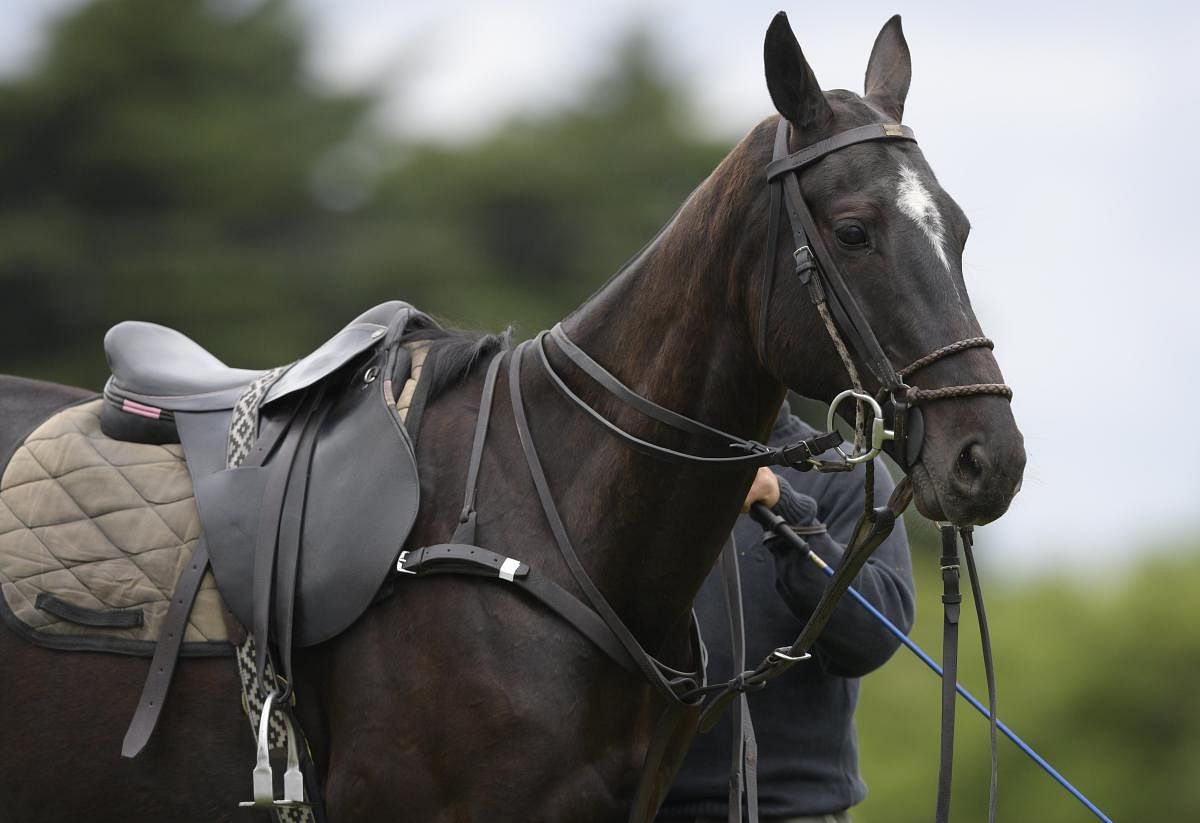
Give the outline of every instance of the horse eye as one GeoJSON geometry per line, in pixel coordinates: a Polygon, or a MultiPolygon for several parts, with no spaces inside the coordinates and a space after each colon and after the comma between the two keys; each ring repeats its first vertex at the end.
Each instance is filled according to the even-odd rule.
{"type": "Polygon", "coordinates": [[[848,248],[854,248],[861,247],[867,244],[868,238],[865,230],[861,226],[854,224],[842,226],[836,229],[835,233],[838,240],[842,245],[848,248]]]}

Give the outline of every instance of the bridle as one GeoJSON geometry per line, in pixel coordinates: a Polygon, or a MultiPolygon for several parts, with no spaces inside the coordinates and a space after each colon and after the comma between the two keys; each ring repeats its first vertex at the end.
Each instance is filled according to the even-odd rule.
{"type": "Polygon", "coordinates": [[[935,400],[980,395],[997,395],[1011,400],[1013,390],[1005,384],[982,383],[923,390],[905,383],[914,373],[942,359],[973,348],[994,348],[989,337],[966,338],[941,347],[898,370],[893,367],[823,240],[799,187],[799,172],[837,150],[868,141],[916,141],[911,128],[896,124],[870,124],[850,129],[788,154],[789,121],[781,117],[777,127],[772,160],[765,170],[771,196],[763,289],[759,315],[759,356],[765,361],[768,349],[768,318],[774,286],[781,211],[787,217],[793,236],[794,270],[801,284],[806,286],[854,387],[838,395],[831,401],[827,428],[832,431],[837,407],[848,398],[858,401],[854,453],[839,452],[850,463],[868,462],[891,440],[890,454],[906,470],[919,460],[925,428],[919,404],[935,400]],[[847,339],[880,388],[875,398],[866,393],[846,343],[847,339]],[[863,403],[874,412],[870,441],[863,447],[863,403]]]}

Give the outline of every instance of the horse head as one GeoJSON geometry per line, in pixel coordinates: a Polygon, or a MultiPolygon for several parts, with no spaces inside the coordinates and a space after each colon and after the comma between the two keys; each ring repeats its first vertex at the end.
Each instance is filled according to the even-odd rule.
{"type": "Polygon", "coordinates": [[[987,523],[1004,513],[1020,485],[1026,457],[1001,373],[972,308],[963,279],[962,256],[971,225],[963,212],[938,182],[911,133],[899,126],[911,77],[910,57],[898,16],[888,21],[877,38],[867,66],[864,96],[842,90],[822,91],[783,13],[778,14],[767,32],[764,50],[767,85],[774,104],[789,126],[777,129],[775,117],[758,128],[749,141],[761,147],[767,134],[777,134],[775,155],[810,156],[816,146],[817,159],[767,173],[770,180],[794,179],[811,220],[809,239],[828,292],[831,269],[848,293],[828,295],[825,318],[794,243],[789,221],[798,221],[786,198],[774,200],[777,241],[757,283],[758,298],[748,298],[752,325],[761,332],[760,360],[776,379],[803,395],[827,401],[854,382],[853,370],[867,393],[889,397],[918,399],[912,412],[898,404],[892,417],[904,416],[914,438],[906,454],[894,454],[912,478],[917,508],[927,517],[963,525],[987,523]],[[881,139],[846,140],[845,135],[874,134],[868,127],[877,125],[881,139]],[[899,377],[900,391],[887,384],[887,375],[899,377]],[[826,356],[814,357],[814,346],[827,348],[826,356]],[[944,351],[961,340],[969,345],[944,351]],[[950,387],[975,391],[933,391],[950,387]]]}

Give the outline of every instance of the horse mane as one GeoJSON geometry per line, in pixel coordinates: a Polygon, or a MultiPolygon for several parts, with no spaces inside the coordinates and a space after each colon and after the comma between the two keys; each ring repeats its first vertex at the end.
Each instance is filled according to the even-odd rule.
{"type": "Polygon", "coordinates": [[[468,330],[442,328],[432,324],[426,326],[421,324],[407,332],[401,337],[401,344],[413,342],[427,342],[429,346],[425,368],[429,370],[423,377],[429,381],[428,401],[433,401],[443,392],[467,378],[478,365],[500,350],[511,348],[512,326],[499,333],[486,333],[468,330]]]}

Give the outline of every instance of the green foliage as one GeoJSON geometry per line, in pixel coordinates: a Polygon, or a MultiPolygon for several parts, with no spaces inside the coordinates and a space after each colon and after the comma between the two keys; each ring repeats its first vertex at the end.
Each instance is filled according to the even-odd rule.
{"type": "Polygon", "coordinates": [[[4,370],[98,387],[106,374],[99,342],[106,327],[130,316],[178,326],[233,364],[259,367],[284,362],[314,345],[358,312],[379,301],[399,297],[459,324],[494,329],[515,321],[526,334],[546,326],[578,304],[665,222],[690,190],[714,167],[726,149],[690,133],[684,98],[654,62],[652,44],[639,33],[629,39],[614,68],[569,109],[511,124],[468,146],[406,144],[373,135],[365,122],[369,99],[321,92],[305,73],[303,36],[284,2],[266,2],[234,14],[207,0],[109,0],[88,5],[59,25],[44,61],[0,94],[0,277],[0,344],[4,370]]]}
{"type": "Polygon", "coordinates": [[[243,327],[240,343],[253,360],[276,359],[270,341],[314,334],[302,303],[293,321],[259,335],[251,324],[256,316],[284,315],[287,294],[333,269],[328,242],[333,220],[308,197],[310,169],[351,132],[368,105],[365,98],[316,92],[303,67],[304,47],[295,21],[281,3],[267,2],[237,14],[218,12],[216,3],[194,0],[165,4],[149,0],[115,0],[88,5],[58,25],[44,60],[28,75],[0,90],[0,288],[7,295],[0,313],[0,338],[6,369],[96,385],[105,374],[99,342],[105,328],[121,318],[136,317],[183,325],[220,349],[230,341],[225,329],[243,327]]]}
{"type": "MultiPolygon", "coordinates": [[[[1125,580],[1049,580],[1027,587],[985,592],[997,669],[1000,718],[1115,821],[1158,819],[1191,820],[1200,812],[1200,787],[1191,778],[1200,766],[1200,714],[1190,699],[1200,675],[1200,644],[1190,629],[1200,618],[1200,605],[1192,595],[1200,586],[1200,558],[1193,545],[1188,552],[1155,557],[1125,580]]],[[[937,778],[940,689],[937,677],[903,648],[882,670],[865,679],[858,723],[870,796],[854,816],[858,823],[926,821],[932,818],[937,778]]],[[[1092,815],[1003,736],[1000,740],[1000,821],[1088,821],[1092,815]]],[[[986,720],[960,699],[952,820],[985,820],[989,773],[986,720]]],[[[916,553],[920,610],[914,639],[936,659],[940,659],[941,618],[936,555],[916,553]]],[[[964,607],[959,680],[983,703],[987,699],[972,611],[964,607]]]]}

